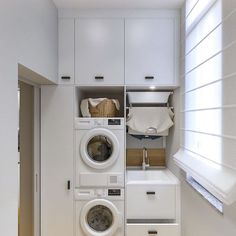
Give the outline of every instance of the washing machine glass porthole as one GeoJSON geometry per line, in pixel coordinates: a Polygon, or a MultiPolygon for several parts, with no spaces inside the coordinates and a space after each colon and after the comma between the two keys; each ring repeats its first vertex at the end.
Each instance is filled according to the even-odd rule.
{"type": "Polygon", "coordinates": [[[111,140],[107,137],[103,135],[98,135],[96,136],[95,136],[91,139],[89,141],[87,145],[87,151],[89,156],[92,161],[100,162],[104,162],[108,160],[111,156],[113,151],[113,146],[111,140]]]}
{"type": "Polygon", "coordinates": [[[102,205],[98,205],[93,207],[89,210],[89,211],[87,215],[87,222],[90,228],[97,232],[103,232],[107,230],[112,226],[113,222],[113,215],[111,211],[108,207],[102,205]]]}

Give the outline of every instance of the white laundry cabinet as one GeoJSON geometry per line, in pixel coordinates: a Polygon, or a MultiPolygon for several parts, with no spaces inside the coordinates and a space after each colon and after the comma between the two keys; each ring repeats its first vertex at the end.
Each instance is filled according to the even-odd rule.
{"type": "Polygon", "coordinates": [[[173,185],[128,185],[126,188],[126,193],[127,205],[126,203],[127,217],[129,219],[175,219],[176,217],[176,187],[173,185]],[[133,199],[135,195],[135,200],[133,199]]]}
{"type": "Polygon", "coordinates": [[[74,21],[76,21],[72,18],[68,18],[64,19],[59,19],[58,24],[58,73],[59,77],[58,82],[60,84],[74,84],[74,56],[75,52],[74,43],[74,21]]]}
{"type": "Polygon", "coordinates": [[[51,86],[42,86],[41,91],[41,236],[73,236],[73,156],[73,106],[74,90],[73,86],[65,85],[55,86],[49,85],[51,86]]]}
{"type": "Polygon", "coordinates": [[[168,236],[179,236],[178,231],[179,233],[178,228],[179,228],[178,224],[168,224],[168,226],[165,224],[128,224],[126,234],[127,232],[127,236],[168,236]]]}
{"type": "Polygon", "coordinates": [[[180,184],[177,178],[167,169],[145,170],[141,171],[135,170],[128,170],[126,177],[127,182],[126,187],[126,236],[146,236],[150,235],[165,236],[180,236],[180,184]],[[155,182],[155,171],[158,176],[155,182]],[[152,175],[149,180],[147,180],[149,175],[152,175]]]}
{"type": "Polygon", "coordinates": [[[125,22],[125,81],[127,85],[147,85],[170,86],[177,86],[178,68],[177,60],[178,54],[178,34],[176,30],[176,18],[142,18],[126,19],[125,22]]]}
{"type": "Polygon", "coordinates": [[[75,78],[76,84],[83,85],[123,85],[124,83],[124,19],[90,18],[84,18],[86,19],[78,18],[75,23],[75,78]]]}
{"type": "Polygon", "coordinates": [[[128,16],[110,17],[92,17],[64,18],[59,19],[59,84],[66,84],[89,85],[95,86],[98,85],[110,85],[147,86],[154,85],[162,87],[177,87],[179,84],[178,80],[179,72],[178,60],[179,54],[179,19],[176,13],[152,17],[142,17],[137,15],[129,17],[128,16]]]}

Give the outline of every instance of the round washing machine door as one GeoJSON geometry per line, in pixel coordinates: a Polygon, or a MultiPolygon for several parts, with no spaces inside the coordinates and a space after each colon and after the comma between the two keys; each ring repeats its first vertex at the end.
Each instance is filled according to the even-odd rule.
{"type": "Polygon", "coordinates": [[[120,225],[121,219],[121,218],[120,214],[116,206],[111,202],[107,200],[103,199],[96,199],[89,202],[82,208],[80,217],[80,221],[81,227],[86,235],[95,236],[112,236],[116,232],[120,225]]]}
{"type": "Polygon", "coordinates": [[[81,156],[84,162],[89,166],[95,169],[104,169],[109,167],[112,166],[117,159],[119,155],[119,143],[114,133],[113,133],[109,130],[102,128],[98,128],[90,130],[83,136],[83,137],[81,141],[80,148],[80,150],[81,156]]]}

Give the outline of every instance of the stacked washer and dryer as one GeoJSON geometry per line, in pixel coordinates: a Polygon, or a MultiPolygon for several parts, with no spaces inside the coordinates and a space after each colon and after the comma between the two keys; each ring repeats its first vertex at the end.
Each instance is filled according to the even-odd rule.
{"type": "Polygon", "coordinates": [[[125,182],[124,177],[125,169],[124,120],[123,118],[75,118],[76,140],[76,175],[75,179],[76,184],[75,188],[76,226],[76,236],[124,236],[124,186],[125,182]]]}

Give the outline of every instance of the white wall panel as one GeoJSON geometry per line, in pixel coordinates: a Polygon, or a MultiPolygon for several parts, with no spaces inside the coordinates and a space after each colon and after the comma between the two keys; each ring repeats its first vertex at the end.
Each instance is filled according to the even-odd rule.
{"type": "Polygon", "coordinates": [[[222,6],[222,14],[223,18],[227,16],[236,10],[236,1],[234,0],[221,0],[222,6]]]}
{"type": "Polygon", "coordinates": [[[235,25],[236,19],[236,12],[235,12],[232,14],[223,21],[222,26],[222,33],[223,31],[222,38],[222,43],[223,47],[227,47],[226,46],[234,41],[236,41],[236,29],[235,25]]]}
{"type": "Polygon", "coordinates": [[[1,75],[0,80],[1,84],[0,89],[0,141],[1,145],[0,150],[0,187],[1,191],[0,202],[0,235],[5,236],[16,236],[18,227],[17,219],[18,215],[18,165],[17,140],[18,118],[17,83],[18,85],[18,62],[51,80],[57,82],[57,10],[51,0],[23,0],[19,1],[15,0],[11,1],[3,0],[0,3],[0,67],[1,75]]]}

